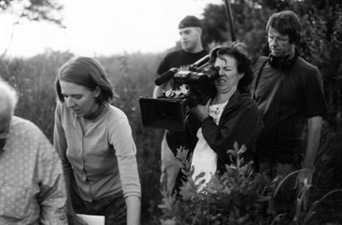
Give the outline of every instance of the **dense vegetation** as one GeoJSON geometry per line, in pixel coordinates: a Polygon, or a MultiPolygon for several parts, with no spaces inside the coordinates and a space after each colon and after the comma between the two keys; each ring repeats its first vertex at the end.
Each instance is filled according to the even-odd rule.
{"type": "MultiPolygon", "coordinates": [[[[326,97],[331,110],[331,114],[324,126],[319,153],[316,162],[314,177],[312,187],[304,192],[308,198],[307,207],[302,209],[298,224],[342,224],[342,216],[341,191],[331,192],[342,188],[342,133],[341,129],[342,83],[342,11],[339,1],[267,1],[246,1],[239,0],[232,4],[237,39],[246,42],[252,56],[265,55],[267,51],[264,28],[268,17],[272,12],[284,9],[293,9],[300,15],[304,30],[302,39],[299,46],[301,55],[319,67],[323,77],[326,97]],[[328,192],[332,193],[317,204],[313,202],[320,200],[328,192]],[[309,208],[315,205],[316,214],[311,214],[309,208]],[[310,222],[303,221],[310,215],[310,222]]],[[[141,96],[151,96],[154,85],[155,73],[157,67],[164,54],[137,54],[116,55],[111,57],[99,57],[98,60],[103,64],[115,87],[118,97],[113,104],[121,108],[127,115],[130,121],[138,150],[138,161],[143,193],[142,202],[142,214],[143,224],[159,224],[159,219],[163,217],[163,213],[158,207],[163,196],[159,186],[160,168],[160,145],[162,130],[142,127],[138,98],[141,96]]],[[[18,58],[8,59],[4,58],[0,59],[0,76],[14,85],[20,94],[20,100],[15,114],[31,120],[42,129],[48,138],[52,141],[54,109],[56,100],[54,89],[54,82],[57,69],[65,62],[74,56],[70,53],[52,52],[25,59],[18,58]]],[[[217,5],[208,5],[204,12],[205,32],[204,41],[208,48],[223,42],[227,40],[227,27],[225,23],[224,7],[217,5]]],[[[191,215],[190,208],[183,210],[184,215],[191,215]]]]}

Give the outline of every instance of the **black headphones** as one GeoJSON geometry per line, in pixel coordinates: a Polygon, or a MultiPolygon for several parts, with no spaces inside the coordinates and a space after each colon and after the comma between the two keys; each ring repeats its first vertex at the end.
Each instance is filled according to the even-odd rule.
{"type": "Polygon", "coordinates": [[[298,53],[297,49],[295,52],[295,56],[291,58],[289,56],[283,57],[276,57],[270,53],[268,61],[271,67],[279,69],[286,72],[290,70],[290,69],[293,65],[297,59],[299,54],[298,53]]]}

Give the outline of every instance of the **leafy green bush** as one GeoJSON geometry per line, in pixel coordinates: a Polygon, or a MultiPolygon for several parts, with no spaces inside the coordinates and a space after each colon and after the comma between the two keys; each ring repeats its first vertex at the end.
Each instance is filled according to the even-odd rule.
{"type": "Polygon", "coordinates": [[[209,183],[201,190],[202,182],[197,182],[205,174],[201,174],[194,179],[192,178],[193,170],[184,164],[183,170],[188,179],[181,188],[179,193],[182,198],[177,198],[175,193],[172,197],[163,190],[163,202],[159,207],[163,210],[163,215],[161,219],[163,224],[173,221],[178,225],[198,225],[213,224],[217,225],[222,224],[243,224],[247,225],[252,224],[258,224],[262,221],[266,222],[267,218],[263,216],[263,211],[265,204],[271,198],[265,194],[270,192],[271,183],[267,177],[261,174],[253,172],[253,163],[244,164],[241,154],[247,149],[243,146],[239,149],[236,143],[234,150],[228,150],[234,160],[232,164],[226,167],[227,171],[221,176],[215,175],[209,183]]]}
{"type": "Polygon", "coordinates": [[[209,183],[202,190],[202,183],[198,182],[204,174],[201,174],[194,179],[193,176],[193,168],[190,168],[190,162],[184,159],[182,152],[178,152],[177,157],[182,163],[183,167],[182,170],[187,176],[187,180],[180,189],[179,197],[177,194],[169,195],[166,190],[162,190],[163,198],[159,208],[163,211],[160,219],[161,225],[201,225],[212,224],[216,225],[223,224],[238,224],[249,225],[253,224],[264,225],[288,224],[299,225],[306,225],[339,224],[342,220],[342,204],[338,203],[342,195],[342,189],[338,182],[330,177],[328,184],[326,175],[337,176],[336,165],[330,168],[328,164],[342,157],[330,157],[341,153],[335,152],[330,152],[337,150],[336,147],[341,147],[341,136],[337,133],[328,131],[322,137],[322,143],[315,166],[315,170],[313,179],[313,183],[306,182],[298,189],[293,214],[276,214],[272,204],[273,198],[284,183],[290,176],[296,175],[299,171],[295,171],[284,178],[277,177],[271,181],[264,175],[252,172],[253,164],[243,164],[241,154],[246,150],[243,146],[240,150],[236,144],[235,149],[227,151],[233,156],[232,164],[226,167],[227,171],[221,176],[215,175],[209,183]],[[326,170],[331,170],[330,174],[322,175],[326,170]]]}

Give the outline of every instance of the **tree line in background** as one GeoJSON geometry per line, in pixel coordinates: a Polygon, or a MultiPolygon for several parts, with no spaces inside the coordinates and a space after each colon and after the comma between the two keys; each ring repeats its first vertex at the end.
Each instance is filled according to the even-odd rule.
{"type": "MultiPolygon", "coordinates": [[[[341,164],[342,154],[340,150],[342,146],[341,124],[342,88],[342,6],[339,0],[327,0],[323,1],[307,0],[231,0],[235,32],[238,40],[246,43],[253,58],[268,54],[265,26],[268,18],[274,12],[286,9],[290,9],[296,12],[299,16],[303,25],[303,33],[299,46],[300,55],[320,68],[323,77],[326,97],[331,111],[331,115],[322,135],[322,143],[316,164],[314,188],[311,195],[313,201],[333,189],[341,188],[341,164]]],[[[156,70],[165,53],[153,54],[136,53],[132,54],[114,55],[110,57],[97,57],[108,73],[118,95],[114,103],[126,113],[131,124],[138,151],[137,155],[142,186],[142,214],[143,224],[158,224],[161,212],[158,207],[161,201],[161,189],[159,185],[160,169],[160,143],[163,131],[159,129],[146,128],[142,126],[139,103],[139,96],[151,96],[156,76],[156,70]]],[[[74,55],[67,52],[50,52],[26,59],[0,57],[0,76],[15,86],[20,95],[16,115],[29,119],[38,125],[52,142],[52,136],[56,98],[54,88],[54,82],[57,70],[60,66],[74,55]]],[[[203,41],[208,49],[230,40],[229,31],[224,5],[208,4],[203,13],[204,32],[203,41]]],[[[342,206],[337,204],[334,196],[322,205],[320,216],[327,214],[332,221],[342,221],[342,206]],[[326,211],[335,208],[341,212],[336,216],[336,211],[326,211]]],[[[26,6],[26,14],[18,13],[23,17],[30,14],[30,9],[36,9],[31,12],[39,12],[40,7],[47,7],[50,0],[42,0],[38,1],[30,0],[31,6],[26,6]]],[[[0,0],[0,12],[8,9],[9,4],[21,1],[9,0],[0,0]]],[[[38,15],[35,20],[40,20],[48,17],[44,13],[38,15]]],[[[54,8],[60,11],[61,5],[54,8]]]]}

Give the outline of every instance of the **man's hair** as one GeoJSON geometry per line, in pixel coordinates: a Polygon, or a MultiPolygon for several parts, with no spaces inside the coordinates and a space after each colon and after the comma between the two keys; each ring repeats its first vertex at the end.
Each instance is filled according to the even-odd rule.
{"type": "Polygon", "coordinates": [[[13,87],[8,83],[5,81],[1,79],[0,80],[0,107],[3,107],[7,105],[7,107],[9,107],[11,114],[13,114],[18,101],[18,97],[17,93],[13,87]]]}
{"type": "Polygon", "coordinates": [[[272,15],[269,19],[266,26],[266,31],[268,32],[270,28],[273,28],[277,30],[280,34],[289,36],[289,42],[292,43],[299,41],[301,28],[300,21],[298,17],[294,12],[289,10],[285,10],[277,13],[272,14],[272,15]]]}
{"type": "Polygon", "coordinates": [[[74,83],[85,87],[91,90],[96,90],[94,89],[99,88],[101,93],[96,99],[99,104],[108,103],[114,98],[115,94],[112,86],[109,80],[105,71],[101,65],[98,61],[92,58],[88,57],[78,57],[68,61],[59,69],[55,83],[57,95],[60,101],[64,103],[64,97],[61,91],[60,81],[64,81],[74,83]]]}
{"type": "Polygon", "coordinates": [[[237,69],[238,73],[244,73],[244,75],[240,80],[238,84],[237,88],[241,93],[245,93],[248,91],[247,89],[252,80],[253,76],[252,67],[252,63],[248,54],[247,47],[244,43],[240,42],[231,42],[226,46],[220,46],[213,49],[210,54],[210,64],[213,66],[217,58],[219,58],[225,60],[222,56],[227,55],[235,59],[237,63],[237,69]]]}

